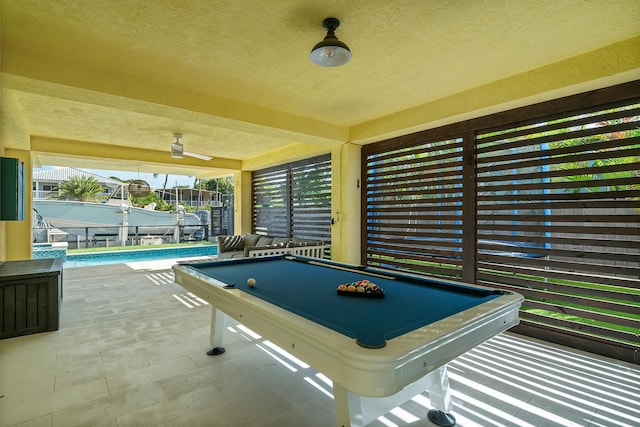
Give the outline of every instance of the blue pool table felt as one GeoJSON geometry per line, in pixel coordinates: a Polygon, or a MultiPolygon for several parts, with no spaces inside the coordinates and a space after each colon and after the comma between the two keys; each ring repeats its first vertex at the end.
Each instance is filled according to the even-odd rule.
{"type": "Polygon", "coordinates": [[[378,348],[383,347],[386,341],[473,307],[500,296],[501,292],[448,284],[427,279],[417,279],[401,276],[393,280],[372,275],[364,271],[348,271],[298,260],[255,258],[240,262],[215,262],[190,265],[196,270],[221,282],[253,295],[277,306],[355,339],[363,347],[378,348]],[[361,297],[339,296],[336,288],[341,284],[345,284],[366,279],[385,289],[385,297],[380,299],[361,297]],[[256,280],[255,287],[249,287],[246,282],[250,277],[256,280]]]}

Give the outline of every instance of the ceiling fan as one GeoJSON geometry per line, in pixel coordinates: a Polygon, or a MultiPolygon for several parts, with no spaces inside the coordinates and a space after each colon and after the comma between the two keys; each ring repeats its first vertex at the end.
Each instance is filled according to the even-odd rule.
{"type": "Polygon", "coordinates": [[[185,156],[196,158],[207,161],[211,160],[213,157],[209,156],[196,153],[185,151],[182,143],[179,142],[182,137],[182,133],[174,133],[173,136],[176,141],[171,143],[171,154],[172,158],[182,158],[185,156]]]}

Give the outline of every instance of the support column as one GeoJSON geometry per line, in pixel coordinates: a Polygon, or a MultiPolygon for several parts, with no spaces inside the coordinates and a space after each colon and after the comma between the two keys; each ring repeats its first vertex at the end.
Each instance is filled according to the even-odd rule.
{"type": "Polygon", "coordinates": [[[332,259],[335,261],[354,264],[360,264],[361,226],[361,195],[360,191],[361,167],[361,146],[347,143],[332,151],[332,259]]]}
{"type": "Polygon", "coordinates": [[[249,171],[243,171],[234,173],[234,230],[230,231],[230,234],[238,235],[251,232],[252,218],[252,173],[249,171]]]}
{"type": "Polygon", "coordinates": [[[26,201],[25,221],[3,221],[4,225],[4,241],[0,242],[5,249],[5,254],[6,260],[23,260],[32,258],[32,220],[33,216],[32,191],[32,165],[30,151],[6,149],[3,157],[19,158],[24,164],[25,169],[26,201]]]}

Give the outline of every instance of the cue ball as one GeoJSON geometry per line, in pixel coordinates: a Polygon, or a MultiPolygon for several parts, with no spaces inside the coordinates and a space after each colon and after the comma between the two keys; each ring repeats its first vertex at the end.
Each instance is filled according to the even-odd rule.
{"type": "Polygon", "coordinates": [[[252,287],[256,284],[256,280],[253,278],[249,278],[247,281],[247,285],[251,287],[252,287]]]}

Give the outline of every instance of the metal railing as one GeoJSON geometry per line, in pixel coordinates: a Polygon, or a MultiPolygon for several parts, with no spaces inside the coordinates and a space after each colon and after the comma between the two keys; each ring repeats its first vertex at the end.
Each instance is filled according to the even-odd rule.
{"type": "MultiPolygon", "coordinates": [[[[56,190],[51,191],[47,190],[32,190],[32,196],[33,200],[55,200],[59,198],[60,192],[56,190]]],[[[99,193],[94,196],[97,201],[105,201],[109,199],[109,193],[99,193]]]]}
{"type": "Polygon", "coordinates": [[[179,243],[209,240],[209,225],[167,225],[163,226],[128,226],[126,231],[120,226],[83,227],[33,228],[33,243],[45,243],[66,242],[69,249],[121,246],[150,245],[170,243],[179,243]]]}

